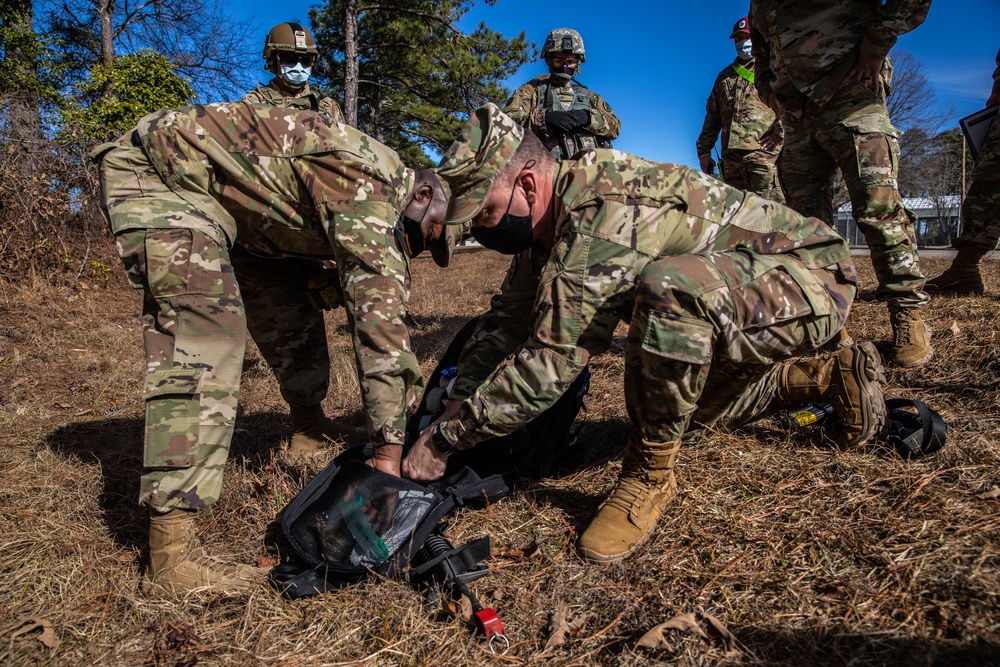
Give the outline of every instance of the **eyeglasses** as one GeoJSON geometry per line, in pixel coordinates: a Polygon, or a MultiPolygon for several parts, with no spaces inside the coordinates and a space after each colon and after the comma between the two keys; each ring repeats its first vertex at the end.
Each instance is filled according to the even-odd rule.
{"type": "Polygon", "coordinates": [[[569,57],[559,56],[551,56],[552,64],[557,67],[568,66],[574,66],[579,64],[579,58],[570,56],[569,57]]]}
{"type": "Polygon", "coordinates": [[[276,55],[277,61],[282,65],[289,66],[293,66],[298,63],[305,67],[311,67],[315,61],[315,56],[310,54],[300,54],[292,52],[283,52],[276,55]]]}

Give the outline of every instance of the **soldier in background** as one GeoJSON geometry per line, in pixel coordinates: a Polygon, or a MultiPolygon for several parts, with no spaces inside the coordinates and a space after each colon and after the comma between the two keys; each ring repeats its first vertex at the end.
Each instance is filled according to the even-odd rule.
{"type": "Polygon", "coordinates": [[[287,401],[301,392],[301,400],[319,402],[327,391],[329,363],[322,313],[309,302],[291,258],[337,261],[369,435],[375,450],[373,466],[398,474],[408,406],[424,383],[405,323],[409,284],[409,258],[428,248],[438,265],[448,265],[451,239],[442,224],[447,198],[433,172],[406,169],[393,150],[324,114],[237,103],[185,107],[153,113],[117,141],[96,148],[104,207],[131,285],[144,294],[143,332],[146,351],[144,467],[138,499],[150,509],[150,562],[143,589],[151,593],[178,593],[206,586],[230,592],[246,589],[263,572],[210,557],[197,545],[194,512],[218,501],[236,415],[248,321],[254,336],[273,331],[284,343],[280,359],[270,359],[287,401]],[[243,301],[237,276],[246,272],[245,262],[261,272],[271,271],[276,307],[263,318],[249,310],[258,304],[243,301]]]}
{"type": "MultiPolygon", "coordinates": [[[[931,293],[980,294],[985,293],[985,285],[981,272],[981,263],[986,255],[997,248],[1000,237],[1000,119],[994,118],[980,151],[972,175],[972,180],[961,210],[963,232],[952,244],[958,251],[949,268],[939,276],[926,282],[926,290],[931,293]]],[[[1000,51],[997,52],[991,92],[986,102],[986,108],[1000,105],[1000,51]]]]}
{"type": "Polygon", "coordinates": [[[703,172],[711,174],[716,166],[710,154],[721,129],[722,139],[721,179],[728,184],[740,189],[750,191],[783,204],[784,198],[778,179],[776,164],[782,138],[782,129],[773,111],[759,100],[755,86],[748,19],[744,16],[735,24],[731,36],[737,52],[735,61],[720,72],[706,103],[706,113],[701,132],[696,143],[700,166],[703,172]]]}
{"type": "Polygon", "coordinates": [[[865,343],[789,364],[774,363],[814,351],[835,338],[846,320],[857,286],[847,242],[822,221],[729,186],[685,166],[655,163],[614,150],[592,149],[558,165],[537,138],[490,104],[474,112],[438,166],[438,173],[452,188],[446,223],[457,225],[471,220],[473,234],[484,247],[517,256],[503,287],[461,356],[455,387],[466,392],[466,401],[451,401],[441,420],[421,434],[403,462],[403,473],[412,479],[431,480],[443,475],[449,453],[518,429],[553,405],[594,356],[609,351],[618,322],[631,322],[625,352],[625,402],[632,425],[618,483],[578,542],[578,552],[590,561],[616,563],[635,551],[649,536],[677,487],[673,471],[682,436],[692,425],[741,424],[783,408],[820,400],[831,403],[845,426],[837,441],[844,447],[862,443],[880,430],[886,417],[881,360],[873,344],[865,343]]]}
{"type": "Polygon", "coordinates": [[[778,172],[788,204],[804,215],[817,217],[833,225],[833,196],[836,173],[839,168],[849,192],[854,217],[867,242],[878,281],[877,300],[887,302],[893,335],[891,362],[903,368],[921,365],[932,357],[931,333],[918,312],[930,299],[923,290],[925,279],[920,269],[913,223],[917,217],[905,208],[897,187],[898,131],[891,125],[886,105],[887,86],[885,61],[898,36],[920,26],[927,14],[931,0],[889,0],[885,3],[868,0],[752,0],[749,14],[755,65],[755,82],[761,99],[778,114],[785,134],[778,172]]]}
{"type": "MultiPolygon", "coordinates": [[[[323,371],[303,362],[293,364],[295,371],[282,361],[289,358],[288,350],[299,350],[310,356],[303,348],[306,341],[312,344],[326,340],[316,328],[322,329],[322,316],[303,323],[310,329],[293,332],[278,332],[268,326],[266,322],[283,317],[276,312],[288,308],[288,303],[299,303],[299,298],[287,295],[284,291],[329,295],[332,307],[341,299],[334,288],[339,280],[334,262],[319,262],[297,258],[285,258],[278,264],[271,258],[257,260],[249,255],[236,264],[242,296],[247,308],[249,329],[262,354],[278,375],[283,397],[288,401],[292,433],[288,454],[293,461],[309,455],[325,446],[329,440],[354,441],[358,436],[354,429],[328,422],[320,404],[311,402],[326,391],[316,391],[323,371]],[[288,280],[290,276],[299,277],[295,283],[288,280]]],[[[337,122],[343,122],[342,110],[333,98],[311,91],[308,81],[318,50],[311,32],[299,24],[286,22],[274,26],[266,36],[263,54],[266,69],[276,75],[266,86],[260,86],[246,95],[241,101],[290,109],[307,109],[327,114],[337,122]]]]}
{"type": "Polygon", "coordinates": [[[599,147],[611,148],[611,141],[619,136],[621,123],[604,99],[574,80],[586,58],[583,40],[576,30],[560,28],[551,32],[546,39],[541,54],[550,72],[535,78],[516,89],[504,108],[507,114],[526,129],[537,135],[556,160],[567,159],[580,150],[599,147]]]}
{"type": "Polygon", "coordinates": [[[322,112],[329,115],[337,122],[343,122],[343,113],[334,98],[313,92],[308,83],[312,69],[318,55],[318,49],[310,31],[298,23],[286,22],[274,26],[267,34],[262,56],[265,61],[265,69],[275,75],[266,86],[259,86],[245,95],[242,101],[258,104],[294,109],[305,109],[322,112]]]}

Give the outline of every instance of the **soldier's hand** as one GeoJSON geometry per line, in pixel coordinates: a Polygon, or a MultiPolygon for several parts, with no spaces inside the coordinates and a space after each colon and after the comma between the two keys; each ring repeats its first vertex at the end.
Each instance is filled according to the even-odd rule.
{"type": "Polygon", "coordinates": [[[762,149],[766,151],[771,151],[779,147],[782,142],[782,137],[772,131],[769,131],[760,138],[759,143],[762,149]]]}
{"type": "Polygon", "coordinates": [[[402,445],[394,444],[386,444],[374,448],[373,456],[366,461],[368,465],[377,469],[385,473],[399,477],[400,473],[402,453],[402,445]]]}
{"type": "Polygon", "coordinates": [[[404,477],[420,482],[427,482],[439,479],[444,475],[449,455],[439,453],[434,446],[430,436],[432,428],[427,428],[421,434],[410,450],[402,465],[402,472],[404,477]]]}
{"type": "Polygon", "coordinates": [[[873,56],[868,56],[859,54],[853,67],[846,76],[842,86],[848,85],[852,80],[856,80],[877,95],[881,94],[882,89],[881,76],[881,70],[884,59],[873,56]]]}
{"type": "Polygon", "coordinates": [[[713,175],[716,164],[709,155],[704,155],[698,157],[701,170],[707,174],[713,175]]]}
{"type": "Polygon", "coordinates": [[[554,134],[567,134],[578,128],[588,125],[590,120],[589,112],[585,110],[579,110],[575,111],[548,111],[545,117],[545,123],[548,130],[554,134]]]}

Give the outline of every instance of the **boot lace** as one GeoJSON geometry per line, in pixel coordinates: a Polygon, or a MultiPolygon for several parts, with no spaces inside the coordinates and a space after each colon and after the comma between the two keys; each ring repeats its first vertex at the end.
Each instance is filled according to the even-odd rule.
{"type": "Polygon", "coordinates": [[[914,321],[907,313],[903,312],[895,316],[896,329],[895,336],[896,346],[914,344],[914,321]]]}

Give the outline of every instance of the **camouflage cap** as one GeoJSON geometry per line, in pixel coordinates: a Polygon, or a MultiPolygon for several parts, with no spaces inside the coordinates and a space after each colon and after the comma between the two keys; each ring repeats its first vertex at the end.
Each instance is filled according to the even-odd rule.
{"type": "Polygon", "coordinates": [[[452,144],[441,160],[436,170],[437,174],[449,184],[451,192],[446,221],[450,225],[458,225],[471,220],[482,208],[493,187],[495,176],[520,145],[524,133],[524,129],[491,102],[474,111],[462,128],[459,136],[452,144]]]}

